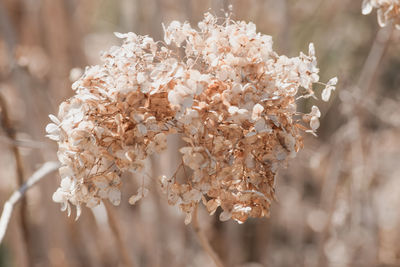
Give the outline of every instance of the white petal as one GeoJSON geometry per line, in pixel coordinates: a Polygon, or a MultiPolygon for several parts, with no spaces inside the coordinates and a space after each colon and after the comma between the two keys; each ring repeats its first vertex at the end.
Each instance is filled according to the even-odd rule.
{"type": "Polygon", "coordinates": [[[60,121],[59,120],[55,115],[49,114],[49,117],[51,121],[58,125],[60,124],[60,121]]]}
{"type": "Polygon", "coordinates": [[[319,128],[320,124],[318,117],[315,117],[315,116],[311,118],[310,122],[310,126],[313,131],[317,130],[319,128]]]}
{"type": "Polygon", "coordinates": [[[60,136],[58,135],[46,135],[46,137],[54,141],[58,141],[56,142],[60,141],[60,136]]]}
{"type": "Polygon", "coordinates": [[[382,9],[378,9],[377,11],[378,23],[380,26],[381,27],[382,27],[386,26],[386,22],[387,23],[385,15],[382,9]]]}
{"type": "Polygon", "coordinates": [[[69,203],[66,202],[65,204],[67,209],[67,214],[69,218],[71,214],[71,208],[69,204],[69,203]]]}
{"type": "Polygon", "coordinates": [[[168,94],[168,101],[173,105],[180,105],[183,100],[182,96],[180,95],[176,92],[172,90],[168,94]]]}
{"type": "Polygon", "coordinates": [[[318,107],[314,105],[312,106],[312,110],[310,114],[311,116],[315,116],[319,118],[321,115],[321,113],[318,107]]]}
{"type": "Polygon", "coordinates": [[[117,38],[121,38],[121,39],[126,37],[126,34],[121,33],[117,32],[114,32],[114,34],[117,38]]]}
{"type": "Polygon", "coordinates": [[[122,39],[131,37],[132,38],[136,37],[136,34],[131,32],[125,33],[114,32],[114,35],[118,38],[122,39]]]}
{"type": "Polygon", "coordinates": [[[315,48],[312,42],[311,44],[310,42],[309,47],[309,55],[311,56],[315,56],[315,48]]]}
{"type": "Polygon", "coordinates": [[[322,100],[326,102],[330,100],[329,99],[331,95],[331,87],[327,87],[322,91],[321,96],[322,100]]]}
{"type": "Polygon", "coordinates": [[[184,222],[186,226],[187,225],[191,223],[190,222],[192,221],[192,214],[193,213],[190,212],[186,213],[186,214],[184,222]]]}
{"type": "Polygon", "coordinates": [[[71,184],[71,180],[68,176],[67,178],[62,179],[60,186],[64,191],[66,191],[70,190],[71,185],[72,183],[71,184]]]}
{"type": "Polygon", "coordinates": [[[64,202],[64,198],[65,199],[63,191],[62,192],[61,188],[58,188],[56,192],[53,193],[52,200],[57,203],[60,203],[64,202]]]}
{"type": "Polygon", "coordinates": [[[145,73],[141,72],[140,71],[137,75],[137,82],[140,84],[145,82],[146,80],[146,78],[145,73]]]}
{"type": "Polygon", "coordinates": [[[78,204],[76,207],[76,212],[77,212],[76,216],[75,221],[77,221],[81,215],[81,210],[82,212],[81,205],[78,204]]]}
{"type": "Polygon", "coordinates": [[[372,10],[372,6],[370,2],[372,0],[364,0],[362,4],[362,14],[365,15],[370,14],[372,10]]]}
{"type": "Polygon", "coordinates": [[[235,106],[231,106],[228,108],[228,112],[231,114],[234,114],[238,112],[239,108],[235,106]]]}
{"type": "Polygon", "coordinates": [[[232,215],[232,213],[228,211],[224,210],[220,215],[219,217],[220,221],[229,221],[227,220],[231,219],[232,215]]]}
{"type": "Polygon", "coordinates": [[[264,110],[264,107],[261,105],[259,104],[255,104],[257,105],[254,105],[252,113],[252,120],[256,120],[260,118],[261,114],[264,110]]]}
{"type": "Polygon", "coordinates": [[[57,133],[59,130],[59,126],[53,123],[51,123],[47,125],[46,128],[46,132],[50,134],[55,133],[57,133]]]}
{"type": "Polygon", "coordinates": [[[146,197],[148,194],[149,190],[146,188],[142,187],[141,186],[138,190],[137,194],[130,197],[129,200],[129,204],[133,205],[138,201],[144,197],[146,197]]]}
{"type": "Polygon", "coordinates": [[[332,86],[337,84],[338,80],[338,78],[336,77],[331,78],[328,82],[327,85],[332,86]]]}
{"type": "Polygon", "coordinates": [[[119,205],[121,200],[121,191],[119,189],[115,188],[111,188],[108,192],[108,198],[111,203],[115,206],[119,205]]]}

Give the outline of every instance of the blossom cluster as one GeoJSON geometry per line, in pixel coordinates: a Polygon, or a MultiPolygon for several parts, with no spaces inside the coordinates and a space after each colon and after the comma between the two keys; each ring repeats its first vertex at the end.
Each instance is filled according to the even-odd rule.
{"type": "MultiPolygon", "coordinates": [[[[272,49],[272,37],[256,32],[255,24],[232,20],[227,16],[221,23],[219,18],[207,13],[196,30],[187,23],[175,21],[164,27],[164,42],[155,42],[152,38],[131,33],[115,35],[124,40],[121,47],[113,47],[102,55],[103,64],[87,68],[82,77],[73,84],[74,96],[60,105],[58,116],[49,115],[53,123],[47,126],[48,137],[59,143],[58,157],[62,165],[60,169],[61,185],[53,195],[53,200],[62,204],[64,209],[70,210],[70,204],[76,205],[79,215],[82,203],[91,208],[107,198],[113,205],[119,205],[121,198],[121,174],[126,171],[137,172],[142,169],[146,158],[165,149],[167,134],[179,134],[186,145],[179,150],[182,155],[182,168],[186,168],[186,178],[183,182],[173,177],[162,176],[159,180],[161,188],[167,195],[168,203],[179,206],[186,214],[186,223],[190,223],[192,213],[198,203],[202,201],[211,215],[221,206],[220,220],[233,219],[242,223],[249,217],[263,217],[269,215],[270,206],[275,194],[275,176],[278,170],[303,147],[301,131],[313,133],[319,126],[319,107],[313,106],[310,113],[304,114],[297,110],[296,101],[301,98],[314,97],[313,84],[320,84],[314,46],[310,44],[308,54],[301,53],[297,58],[279,55],[272,49]]],[[[323,100],[327,101],[338,79],[334,78],[327,83],[322,95],[323,100]]],[[[137,194],[131,197],[130,204],[134,203],[149,192],[146,188],[140,188],[137,194]]]]}
{"type": "Polygon", "coordinates": [[[400,29],[400,0],[364,0],[362,4],[362,13],[365,15],[371,13],[374,8],[377,9],[377,13],[378,21],[379,25],[382,27],[386,26],[389,22],[393,21],[396,28],[400,29]]]}

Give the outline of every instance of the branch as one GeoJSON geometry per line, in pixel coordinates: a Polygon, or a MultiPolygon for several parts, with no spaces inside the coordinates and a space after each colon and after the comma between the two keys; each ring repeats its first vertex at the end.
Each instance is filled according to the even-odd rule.
{"type": "MultiPolygon", "coordinates": [[[[27,202],[26,197],[22,199],[21,207],[19,210],[21,226],[24,244],[27,254],[28,261],[32,260],[31,240],[28,226],[27,211],[27,202]]],[[[16,141],[16,131],[13,126],[9,115],[5,99],[4,99],[0,93],[0,106],[1,112],[0,121],[0,125],[5,131],[8,138],[14,142],[16,141]]],[[[11,147],[14,157],[15,163],[15,167],[17,182],[17,186],[19,187],[23,186],[24,181],[23,162],[19,149],[19,147],[14,144],[11,147]]]]}
{"type": "Polygon", "coordinates": [[[44,177],[48,174],[58,169],[60,165],[58,162],[46,162],[35,172],[32,175],[18,190],[13,193],[9,199],[5,204],[0,219],[0,244],[1,244],[7,229],[8,223],[9,223],[14,206],[24,195],[26,191],[38,182],[44,177]]]}
{"type": "Polygon", "coordinates": [[[212,259],[217,267],[224,267],[224,265],[221,260],[217,253],[215,252],[205,234],[200,227],[198,223],[198,205],[196,205],[193,214],[192,222],[194,230],[199,240],[200,244],[205,251],[212,259]]]}
{"type": "Polygon", "coordinates": [[[387,49],[389,43],[393,32],[394,26],[390,25],[391,26],[385,27],[380,29],[377,34],[373,44],[361,72],[358,83],[358,87],[364,91],[363,94],[364,95],[368,92],[379,68],[379,66],[387,49]]]}
{"type": "Polygon", "coordinates": [[[126,247],[123,241],[122,234],[122,232],[118,223],[118,221],[114,212],[110,205],[107,201],[103,201],[107,213],[108,221],[110,227],[115,239],[122,261],[122,266],[127,267],[134,267],[135,265],[130,256],[129,250],[126,247]]]}
{"type": "Polygon", "coordinates": [[[24,139],[12,139],[8,136],[0,136],[0,142],[3,143],[13,146],[28,148],[34,149],[38,149],[49,148],[49,147],[50,146],[43,142],[24,139]]]}

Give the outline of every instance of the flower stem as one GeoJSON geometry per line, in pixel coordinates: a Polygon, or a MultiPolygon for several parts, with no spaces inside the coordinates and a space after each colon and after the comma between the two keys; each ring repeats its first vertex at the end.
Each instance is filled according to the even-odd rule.
{"type": "Polygon", "coordinates": [[[217,267],[224,267],[224,265],[221,260],[217,253],[215,252],[205,234],[201,228],[200,227],[198,221],[198,205],[196,205],[193,214],[192,220],[193,228],[197,236],[200,243],[200,244],[204,250],[212,259],[217,267]]]}

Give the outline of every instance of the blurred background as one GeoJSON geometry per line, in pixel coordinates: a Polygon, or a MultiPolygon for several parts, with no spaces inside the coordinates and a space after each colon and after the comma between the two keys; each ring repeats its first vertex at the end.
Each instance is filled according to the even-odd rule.
{"type": "MultiPolygon", "coordinates": [[[[361,15],[361,0],[205,0],[0,0],[0,206],[43,162],[56,160],[57,145],[44,137],[49,112],[56,115],[59,103],[73,95],[70,84],[78,78],[85,66],[99,64],[99,53],[120,42],[112,33],[130,31],[160,39],[163,35],[161,23],[176,20],[197,23],[207,11],[220,15],[232,4],[234,19],[254,22],[260,32],[272,35],[277,53],[295,56],[301,51],[307,51],[309,42],[314,42],[320,69],[321,82],[338,75],[339,85],[329,103],[313,100],[298,103],[306,111],[314,104],[320,105],[323,116],[317,137],[305,136],[305,148],[277,176],[277,202],[273,204],[271,218],[250,220],[241,225],[234,222],[219,222],[218,215],[210,216],[201,207],[199,216],[201,225],[226,266],[258,267],[267,266],[343,267],[348,266],[400,266],[400,31],[390,27],[379,29],[375,13],[368,16],[361,15]]],[[[180,142],[171,136],[167,152],[150,158],[145,181],[151,193],[134,206],[128,205],[128,198],[135,193],[143,177],[124,176],[123,201],[119,207],[101,206],[92,210],[85,208],[81,217],[75,223],[73,215],[69,218],[51,198],[60,181],[58,174],[53,172],[32,188],[15,209],[4,242],[0,246],[0,266],[194,266],[214,266],[208,255],[202,250],[191,226],[184,226],[184,215],[175,207],[168,206],[165,196],[159,192],[156,176],[173,173],[180,159],[177,150],[180,142]]],[[[322,87],[315,90],[319,97],[322,87]]]]}

